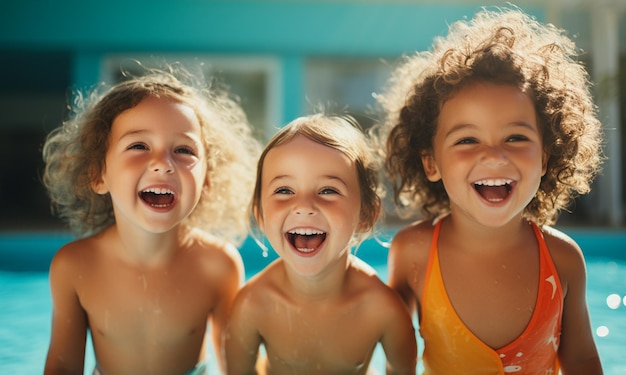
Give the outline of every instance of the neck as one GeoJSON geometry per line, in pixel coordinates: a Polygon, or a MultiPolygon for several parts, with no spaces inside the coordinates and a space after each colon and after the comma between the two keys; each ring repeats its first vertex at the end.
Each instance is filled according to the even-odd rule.
{"type": "Polygon", "coordinates": [[[530,235],[534,237],[532,233],[532,229],[528,221],[520,216],[515,219],[497,227],[489,227],[454,215],[450,215],[443,219],[440,241],[444,241],[453,244],[454,248],[470,251],[477,251],[483,254],[499,252],[519,248],[519,244],[526,243],[530,235]]]}
{"type": "Polygon", "coordinates": [[[181,235],[183,229],[177,226],[166,232],[160,233],[150,233],[128,226],[123,227],[116,224],[113,228],[119,240],[120,257],[129,262],[151,266],[155,266],[169,261],[176,251],[181,245],[181,235]]]}
{"type": "Polygon", "coordinates": [[[319,301],[332,299],[341,295],[343,291],[352,256],[347,250],[337,261],[332,264],[327,266],[322,272],[314,275],[302,275],[297,273],[289,267],[286,263],[282,263],[285,276],[286,282],[290,290],[296,298],[319,301]]]}

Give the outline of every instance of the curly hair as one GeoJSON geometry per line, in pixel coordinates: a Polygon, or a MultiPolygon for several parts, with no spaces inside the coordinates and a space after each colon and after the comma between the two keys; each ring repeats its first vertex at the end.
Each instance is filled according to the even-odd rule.
{"type": "Polygon", "coordinates": [[[241,242],[247,233],[246,210],[253,182],[255,164],[260,148],[245,114],[235,99],[230,96],[225,88],[212,85],[202,77],[195,75],[180,65],[168,65],[161,69],[147,68],[142,76],[130,76],[125,80],[111,87],[102,84],[85,93],[77,92],[74,98],[69,119],[49,134],[43,147],[43,158],[45,162],[43,182],[48,191],[53,211],[68,223],[72,232],[81,237],[99,232],[115,222],[110,194],[100,195],[93,191],[92,184],[103,172],[111,127],[115,118],[125,111],[134,107],[148,97],[163,98],[187,105],[193,109],[201,125],[203,141],[206,152],[207,172],[200,201],[192,213],[183,223],[190,227],[196,227],[234,242],[241,242]]]}
{"type": "Polygon", "coordinates": [[[362,132],[357,122],[349,116],[332,116],[319,113],[317,114],[297,118],[281,129],[273,136],[264,149],[258,161],[256,181],[250,207],[251,218],[257,221],[263,215],[263,209],[261,205],[262,181],[262,175],[266,154],[274,148],[289,142],[298,135],[302,135],[315,142],[338,151],[345,155],[355,166],[360,189],[361,205],[359,232],[353,236],[353,243],[359,243],[372,232],[381,214],[381,203],[379,192],[378,163],[368,139],[362,132]]]}
{"type": "Polygon", "coordinates": [[[471,21],[459,21],[451,25],[447,36],[435,39],[432,50],[406,57],[393,73],[385,92],[377,97],[386,117],[376,128],[380,151],[385,157],[385,171],[393,188],[394,200],[401,216],[417,209],[422,216],[431,219],[449,212],[449,199],[442,182],[430,182],[425,175],[421,155],[432,152],[441,106],[461,89],[479,81],[515,86],[529,94],[534,102],[547,161],[547,170],[534,197],[524,210],[523,216],[539,224],[554,224],[560,211],[567,208],[574,198],[589,191],[591,183],[599,171],[601,160],[601,127],[590,91],[590,79],[582,63],[576,60],[577,54],[574,42],[561,30],[550,24],[543,24],[518,9],[499,8],[495,10],[482,9],[471,21]]]}

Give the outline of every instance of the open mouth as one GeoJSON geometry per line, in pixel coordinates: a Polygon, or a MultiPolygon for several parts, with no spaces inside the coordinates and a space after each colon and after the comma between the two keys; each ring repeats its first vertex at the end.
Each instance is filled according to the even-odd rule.
{"type": "Polygon", "coordinates": [[[174,192],[168,189],[162,188],[151,188],[144,190],[139,193],[140,198],[149,205],[156,208],[166,208],[172,205],[174,201],[174,192]]]}
{"type": "Polygon", "coordinates": [[[486,200],[490,202],[500,202],[507,198],[512,190],[513,186],[513,180],[507,179],[487,179],[474,182],[474,187],[477,192],[486,200]]]}
{"type": "Polygon", "coordinates": [[[316,250],[325,240],[326,236],[325,232],[308,229],[297,229],[288,232],[287,237],[292,246],[300,252],[306,253],[310,253],[316,250]]]}

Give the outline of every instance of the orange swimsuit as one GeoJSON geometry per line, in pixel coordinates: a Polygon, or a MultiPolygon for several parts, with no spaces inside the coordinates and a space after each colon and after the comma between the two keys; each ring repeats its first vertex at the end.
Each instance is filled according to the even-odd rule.
{"type": "Polygon", "coordinates": [[[563,295],[559,278],[542,233],[536,225],[532,224],[539,246],[540,258],[540,281],[536,303],[531,320],[521,335],[512,342],[499,349],[493,349],[484,343],[467,328],[456,313],[447,295],[440,270],[437,244],[441,225],[441,220],[435,225],[421,303],[420,331],[425,347],[423,355],[424,373],[429,375],[480,374],[546,374],[557,375],[559,370],[557,359],[563,304],[563,295]]]}

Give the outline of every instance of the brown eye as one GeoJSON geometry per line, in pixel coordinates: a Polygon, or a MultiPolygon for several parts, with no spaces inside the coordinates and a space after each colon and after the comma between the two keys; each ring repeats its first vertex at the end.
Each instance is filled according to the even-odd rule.
{"type": "Polygon", "coordinates": [[[514,135],[507,138],[507,142],[514,142],[527,141],[528,139],[528,137],[521,135],[514,135]]]}
{"type": "Polygon", "coordinates": [[[458,145],[473,144],[478,143],[478,141],[476,139],[472,138],[463,138],[454,143],[456,144],[454,145],[458,145]]]}
{"type": "Polygon", "coordinates": [[[142,143],[134,143],[127,147],[128,150],[148,150],[148,146],[142,143]]]}

